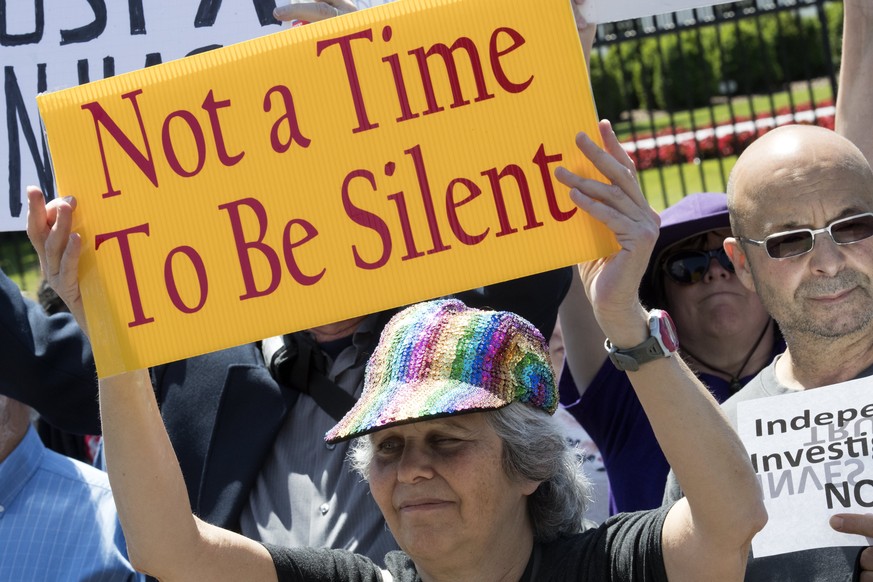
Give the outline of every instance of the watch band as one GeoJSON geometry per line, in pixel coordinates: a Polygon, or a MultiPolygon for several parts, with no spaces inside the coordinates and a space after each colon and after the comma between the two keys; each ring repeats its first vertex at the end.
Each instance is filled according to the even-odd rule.
{"type": "Polygon", "coordinates": [[[652,310],[649,314],[647,321],[650,335],[645,341],[631,348],[621,349],[615,347],[607,337],[605,345],[610,360],[619,370],[628,371],[637,371],[642,364],[658,359],[672,356],[678,349],[678,342],[676,338],[675,327],[667,312],[660,310],[652,310]]]}

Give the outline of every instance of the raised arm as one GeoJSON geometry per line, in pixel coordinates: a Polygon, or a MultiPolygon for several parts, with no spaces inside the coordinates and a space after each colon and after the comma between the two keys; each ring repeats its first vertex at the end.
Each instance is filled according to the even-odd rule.
{"type": "MultiPolygon", "coordinates": [[[[602,351],[605,336],[599,326],[578,275],[578,270],[574,269],[573,281],[559,309],[559,315],[566,353],[566,362],[581,396],[594,378],[604,361],[605,355],[602,351]]],[[[572,0],[578,33],[587,64],[590,69],[590,56],[597,30],[596,24],[588,23],[582,15],[582,9],[587,0],[572,0]]]]}
{"type": "MultiPolygon", "coordinates": [[[[193,516],[181,472],[158,410],[148,373],[144,369],[99,380],[99,396],[107,468],[132,563],[138,569],[163,580],[276,580],[276,574],[269,554],[263,546],[242,536],[205,523],[193,516]]],[[[29,229],[28,233],[37,251],[47,280],[65,302],[83,330],[87,330],[84,308],[79,291],[77,273],[82,244],[94,244],[71,232],[74,201],[57,199],[44,208],[41,192],[32,188],[28,192],[31,214],[45,212],[51,217],[48,228],[29,229]]]]}
{"type": "Polygon", "coordinates": [[[603,348],[606,337],[600,327],[579,275],[578,269],[574,269],[573,281],[567,294],[559,309],[559,315],[564,342],[566,357],[566,363],[572,375],[580,396],[585,392],[606,359],[606,353],[603,348]]]}
{"type": "Polygon", "coordinates": [[[868,0],[844,0],[844,19],[842,57],[836,111],[836,131],[859,147],[869,162],[873,164],[873,107],[870,100],[873,93],[873,67],[873,3],[868,0]]]}
{"type": "MultiPolygon", "coordinates": [[[[873,18],[873,3],[869,0],[843,0],[844,13],[842,58],[836,107],[836,131],[854,143],[862,152],[869,163],[873,166],[873,108],[870,103],[873,92],[873,18]]],[[[831,518],[831,525],[838,531],[861,534],[873,539],[873,514],[843,514],[831,518]]],[[[873,580],[873,545],[863,551],[860,557],[861,581],[873,580]]]]}
{"type": "MultiPolygon", "coordinates": [[[[742,580],[751,539],[766,523],[766,516],[755,476],[744,448],[714,399],[678,356],[643,363],[637,372],[627,372],[661,447],[683,485],[687,497],[673,506],[664,525],[662,540],[665,563],[670,580],[742,580]]],[[[647,315],[638,298],[638,286],[659,233],[659,218],[640,192],[632,163],[620,146],[608,122],[601,122],[601,131],[606,147],[605,152],[584,134],[578,135],[577,146],[612,183],[606,184],[580,177],[562,168],[556,170],[556,177],[571,189],[571,196],[579,207],[607,225],[615,234],[621,249],[612,256],[580,265],[580,274],[595,316],[603,331],[617,348],[631,348],[648,338],[647,315]]]]}

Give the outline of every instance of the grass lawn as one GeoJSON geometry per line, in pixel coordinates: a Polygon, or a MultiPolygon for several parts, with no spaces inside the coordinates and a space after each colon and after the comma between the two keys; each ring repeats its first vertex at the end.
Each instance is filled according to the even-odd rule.
{"type": "MultiPolygon", "coordinates": [[[[751,100],[747,97],[734,97],[731,102],[734,118],[753,118],[753,111],[757,117],[790,105],[788,90],[773,94],[771,105],[770,96],[764,95],[754,96],[751,100]]],[[[708,106],[691,111],[681,111],[673,114],[673,122],[678,129],[691,130],[692,117],[696,128],[725,124],[731,121],[731,111],[726,103],[713,105],[711,113],[708,106]]],[[[791,93],[795,107],[812,101],[817,104],[834,99],[830,84],[817,82],[813,85],[812,100],[806,84],[802,85],[802,89],[795,88],[791,93]]],[[[653,123],[655,132],[670,126],[670,117],[665,111],[655,111],[653,123]]],[[[627,120],[614,123],[615,132],[621,141],[631,140],[630,124],[627,120]]],[[[650,120],[645,117],[645,121],[635,121],[637,135],[652,132],[650,120]]]]}
{"type": "Polygon", "coordinates": [[[705,191],[716,192],[724,192],[727,184],[723,181],[720,167],[722,163],[725,180],[736,160],[736,155],[722,160],[714,159],[706,160],[699,164],[690,164],[674,165],[663,168],[654,168],[640,172],[639,177],[644,194],[654,208],[659,211],[681,199],[686,194],[705,191]]]}

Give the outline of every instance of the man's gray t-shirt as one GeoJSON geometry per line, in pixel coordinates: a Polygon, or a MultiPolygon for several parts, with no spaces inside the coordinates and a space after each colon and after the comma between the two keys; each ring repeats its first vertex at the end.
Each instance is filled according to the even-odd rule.
{"type": "MultiPolygon", "coordinates": [[[[759,558],[750,557],[745,578],[745,582],[792,582],[800,580],[810,580],[825,582],[850,582],[857,579],[855,573],[858,568],[858,557],[863,547],[839,547],[837,548],[822,548],[759,558]]],[[[793,391],[778,381],[775,370],[776,363],[781,356],[777,356],[771,364],[766,367],[737,393],[721,405],[733,428],[737,428],[737,404],[741,402],[788,393],[793,391]]],[[[684,495],[672,471],[668,478],[663,504],[671,504],[684,495]]],[[[858,377],[873,375],[873,366],[861,373],[858,377]]]]}

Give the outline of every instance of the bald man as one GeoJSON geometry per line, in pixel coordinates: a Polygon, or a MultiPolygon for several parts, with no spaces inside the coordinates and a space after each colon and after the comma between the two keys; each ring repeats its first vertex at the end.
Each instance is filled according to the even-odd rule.
{"type": "Polygon", "coordinates": [[[763,304],[780,325],[788,346],[784,356],[776,362],[776,378],[787,388],[796,390],[836,383],[867,375],[873,362],[873,234],[873,173],[860,150],[847,140],[826,129],[807,126],[789,126],[775,130],[754,143],[736,165],[729,184],[729,209],[734,236],[726,240],[725,247],[744,286],[756,290],[763,304]],[[823,229],[833,229],[812,236],[806,231],[782,238],[777,233],[802,229],[823,229]]]}
{"type": "MultiPolygon", "coordinates": [[[[873,133],[870,97],[873,86],[873,3],[868,0],[844,0],[843,56],[836,116],[836,133],[810,126],[790,126],[765,134],[739,157],[728,184],[730,218],[734,236],[725,240],[725,248],[734,265],[737,277],[749,289],[755,290],[784,333],[787,351],[722,406],[736,427],[736,402],[824,386],[873,374],[873,228],[869,214],[873,211],[873,133]],[[800,234],[785,238],[773,235],[799,229],[811,229],[815,235],[800,234]]],[[[820,549],[749,560],[746,580],[837,580],[873,582],[873,548],[844,547],[820,549]]],[[[831,526],[840,531],[873,537],[873,515],[845,514],[831,518],[831,526]]],[[[672,475],[664,498],[667,503],[681,494],[672,475]]]]}
{"type": "MultiPolygon", "coordinates": [[[[724,246],[742,285],[756,292],[784,335],[787,349],[722,406],[735,428],[737,402],[819,387],[873,375],[873,172],[863,154],[852,142],[829,130],[810,126],[786,126],[764,135],[739,157],[728,184],[728,204],[733,235],[725,240],[724,246]]],[[[781,580],[852,581],[863,571],[873,581],[873,548],[824,548],[749,560],[746,580],[781,580]]],[[[845,515],[832,518],[831,525],[840,531],[873,536],[873,515],[845,515]]],[[[671,480],[666,500],[680,496],[675,480],[671,480]]]]}

